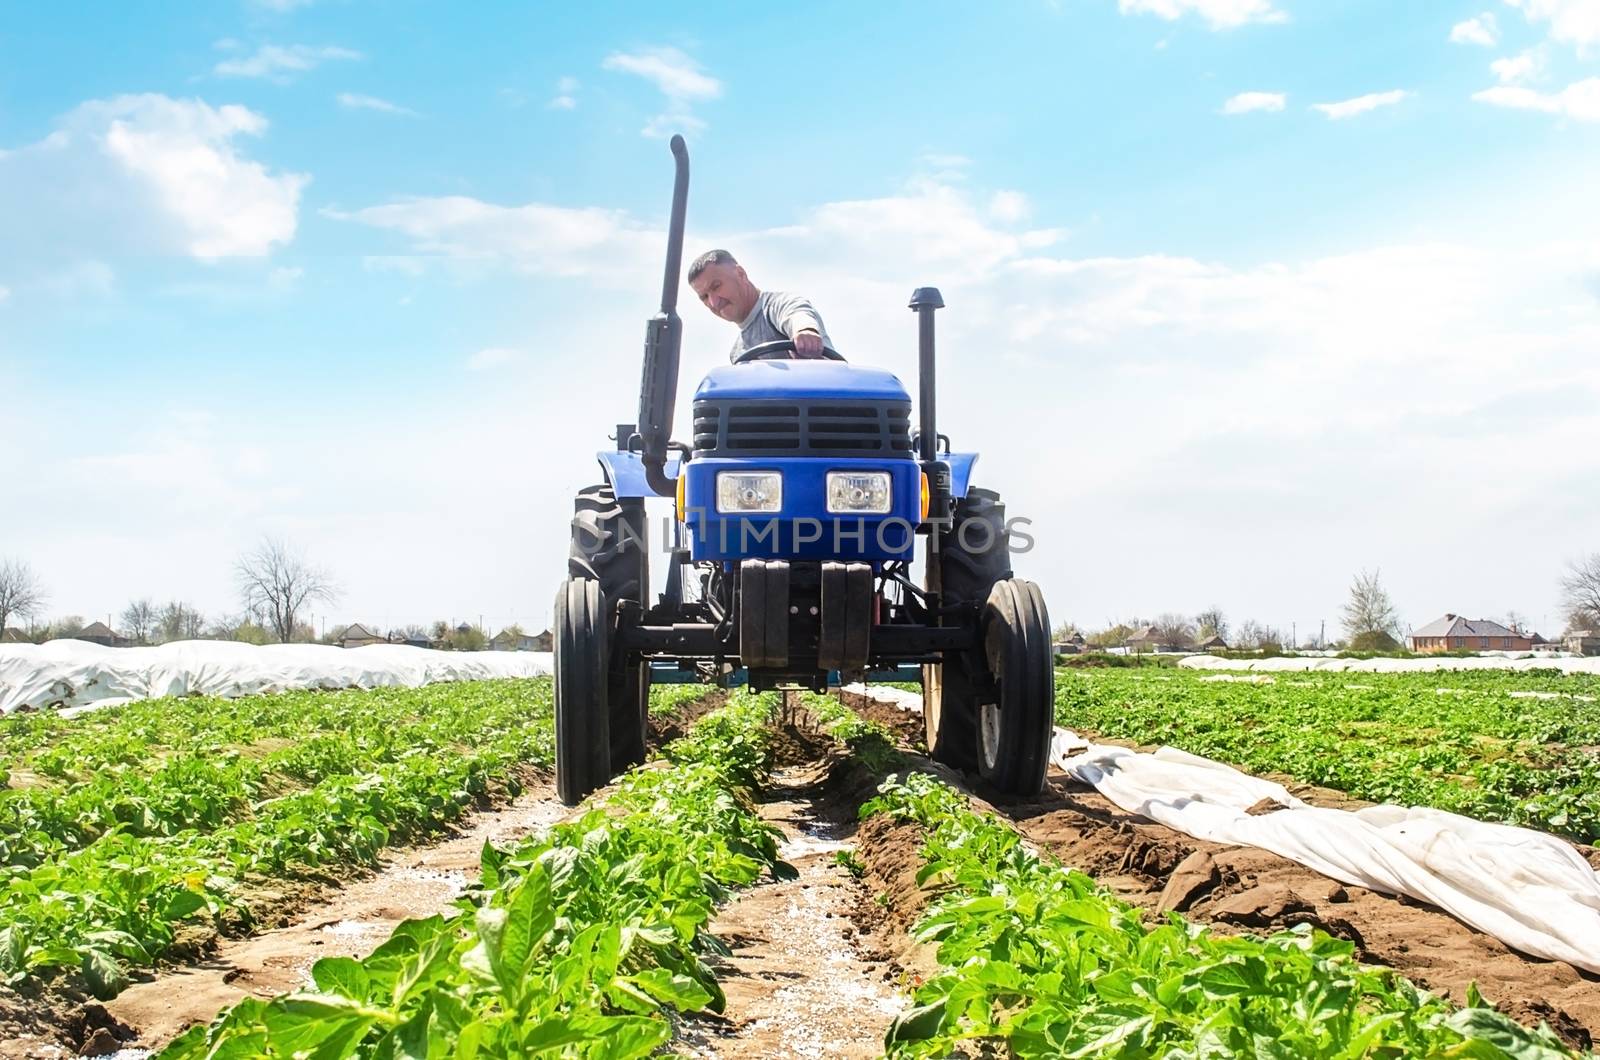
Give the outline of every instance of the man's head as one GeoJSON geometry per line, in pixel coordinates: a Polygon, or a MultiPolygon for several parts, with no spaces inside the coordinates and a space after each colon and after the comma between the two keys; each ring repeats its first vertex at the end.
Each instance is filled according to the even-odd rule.
{"type": "Polygon", "coordinates": [[[727,250],[715,249],[699,255],[690,266],[687,276],[688,282],[702,302],[718,317],[737,324],[741,323],[754,307],[760,292],[749,279],[745,271],[727,250]]]}

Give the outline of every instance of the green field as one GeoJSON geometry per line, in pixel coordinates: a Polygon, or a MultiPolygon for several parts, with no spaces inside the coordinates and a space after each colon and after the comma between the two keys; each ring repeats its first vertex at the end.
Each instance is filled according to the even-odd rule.
{"type": "Polygon", "coordinates": [[[1227,762],[1252,773],[1277,772],[1368,800],[1434,807],[1488,820],[1529,826],[1590,843],[1600,840],[1600,677],[1544,671],[1478,671],[1419,673],[1301,673],[1230,675],[1235,680],[1218,680],[1213,672],[1178,669],[1058,669],[1055,716],[1057,724],[1098,737],[1172,746],[1227,762]]]}
{"type": "Polygon", "coordinates": [[[228,918],[248,922],[251,885],[335,866],[371,864],[384,846],[435,832],[491,792],[516,793],[520,769],[550,764],[552,753],[551,682],[542,679],[433,685],[425,688],[295,692],[230,700],[202,697],[145,701],[69,719],[48,712],[0,719],[0,758],[8,784],[0,794],[0,852],[6,879],[0,895],[0,973],[14,984],[56,968],[81,970],[95,994],[111,997],[126,984],[126,966],[148,964],[172,946],[184,921],[228,918]]]}

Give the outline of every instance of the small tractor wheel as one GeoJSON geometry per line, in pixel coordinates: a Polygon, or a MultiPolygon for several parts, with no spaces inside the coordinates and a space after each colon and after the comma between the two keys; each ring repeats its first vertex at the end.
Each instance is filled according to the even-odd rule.
{"type": "MultiPolygon", "coordinates": [[[[595,580],[602,591],[608,624],[614,621],[618,603],[631,600],[643,608],[649,584],[646,515],[642,498],[617,498],[610,484],[601,483],[581,490],[575,500],[569,563],[569,577],[595,580]]],[[[649,680],[648,663],[640,658],[620,657],[608,660],[609,746],[611,774],[621,772],[644,761],[649,680]]]]}
{"type": "Polygon", "coordinates": [[[1030,796],[1040,792],[1048,765],[1053,723],[1054,675],[1049,622],[1042,595],[1035,584],[1021,579],[997,582],[991,591],[984,613],[984,645],[995,691],[978,709],[978,753],[980,774],[996,788],[1007,795],[1030,796]]]}
{"type": "MultiPolygon", "coordinates": [[[[946,605],[969,604],[976,619],[996,583],[1011,577],[1004,505],[996,492],[975,488],[955,501],[951,528],[940,535],[940,591],[946,605]]],[[[923,666],[923,691],[925,739],[931,758],[954,768],[970,771],[978,766],[978,706],[976,689],[985,665],[975,653],[969,657],[951,654],[942,662],[923,666]]]]}
{"type": "Polygon", "coordinates": [[[573,806],[609,780],[611,760],[609,730],[607,644],[610,624],[598,581],[586,578],[568,578],[558,590],[554,612],[554,673],[557,793],[563,803],[573,806]]]}

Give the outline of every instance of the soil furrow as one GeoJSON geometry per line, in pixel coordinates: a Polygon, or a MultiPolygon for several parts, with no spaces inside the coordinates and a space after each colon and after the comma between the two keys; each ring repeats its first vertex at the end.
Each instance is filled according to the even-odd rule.
{"type": "MultiPolygon", "coordinates": [[[[430,916],[448,907],[479,875],[479,855],[486,841],[504,847],[557,821],[566,811],[548,786],[541,783],[499,809],[475,815],[455,836],[430,846],[394,850],[384,856],[374,873],[351,881],[297,913],[287,925],[252,937],[225,941],[209,957],[195,964],[162,972],[149,981],[137,983],[104,1006],[110,1017],[135,1036],[121,1045],[157,1048],[192,1024],[208,1022],[224,1008],[247,996],[266,998],[309,985],[311,964],[328,956],[363,956],[381,944],[402,920],[430,916]]],[[[110,1047],[110,1031],[91,1046],[110,1047]]]]}
{"type": "Polygon", "coordinates": [[[674,1048],[681,1055],[700,1057],[799,1058],[880,1056],[885,1029],[905,1003],[895,963],[873,937],[873,927],[860,928],[854,914],[872,898],[838,856],[855,850],[855,806],[871,792],[871,778],[840,758],[828,739],[807,731],[802,713],[799,726],[785,726],[776,734],[780,761],[762,805],[762,815],[785,833],[780,855],[797,871],[794,879],[759,885],[737,894],[715,917],[709,928],[732,952],[712,961],[728,999],[723,1015],[683,1019],[674,1048]]]}

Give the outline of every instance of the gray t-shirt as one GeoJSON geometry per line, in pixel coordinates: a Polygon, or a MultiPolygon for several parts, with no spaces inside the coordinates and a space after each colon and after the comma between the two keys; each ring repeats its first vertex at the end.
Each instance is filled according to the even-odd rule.
{"type": "Polygon", "coordinates": [[[730,352],[730,360],[734,360],[744,351],[764,343],[793,338],[802,330],[811,329],[818,333],[825,347],[833,347],[819,315],[808,299],[798,295],[774,291],[762,291],[748,316],[741,323],[741,330],[730,352]]]}

